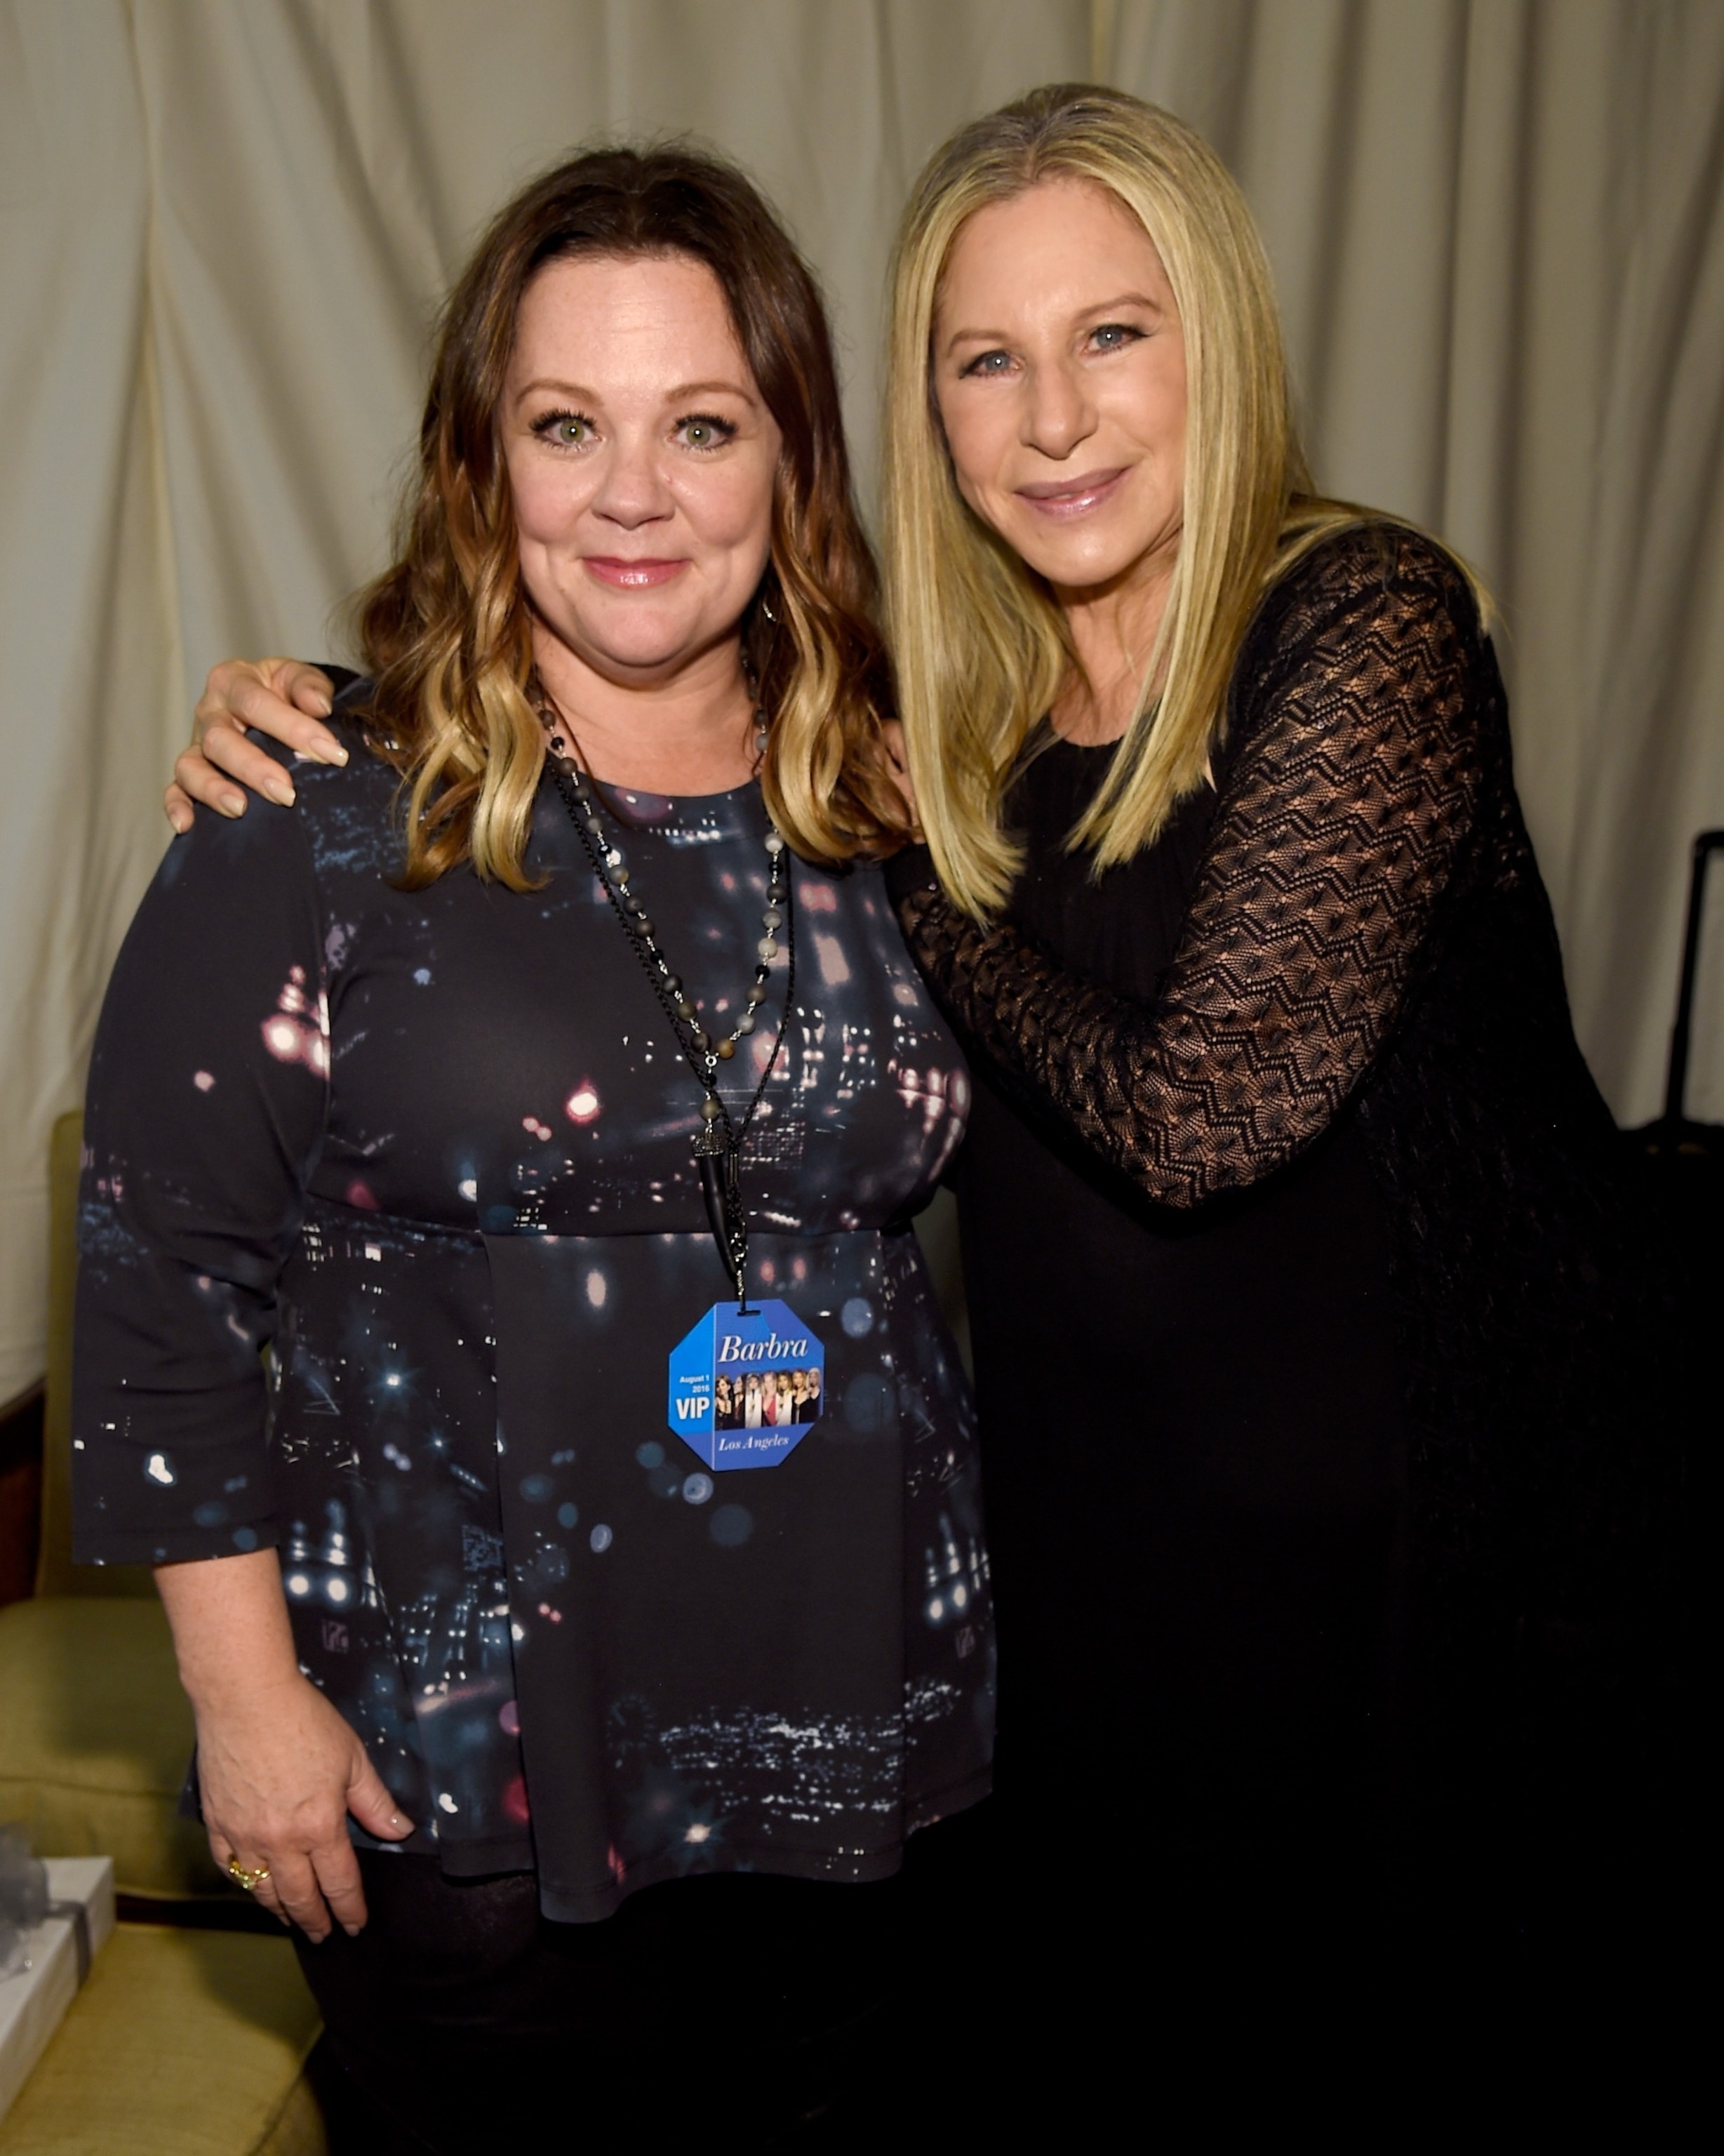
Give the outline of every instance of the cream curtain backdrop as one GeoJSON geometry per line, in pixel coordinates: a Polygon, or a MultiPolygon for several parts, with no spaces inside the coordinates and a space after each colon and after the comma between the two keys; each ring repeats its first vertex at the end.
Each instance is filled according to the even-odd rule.
{"type": "MultiPolygon", "coordinates": [[[[854,445],[865,471],[875,450],[877,301],[895,210],[920,162],[951,126],[1039,80],[1100,76],[1172,106],[1208,132],[1241,177],[1269,238],[1320,476],[1326,487],[1412,515],[1460,545],[1500,595],[1523,790],[1561,921],[1582,1039],[1620,1116],[1655,1112],[1673,986],[1686,840],[1724,813],[1724,7],[1706,0],[0,0],[0,672],[8,776],[0,860],[0,1401],[40,1372],[47,1124],[76,1098],[107,967],[166,839],[158,794],[207,665],[231,651],[329,652],[337,603],[380,559],[437,298],[484,216],[526,175],[592,133],[693,131],[742,159],[773,194],[823,275],[839,324],[854,445]]],[[[1724,1116],[1724,1013],[1702,1033],[1698,1106],[1724,1116]]]]}

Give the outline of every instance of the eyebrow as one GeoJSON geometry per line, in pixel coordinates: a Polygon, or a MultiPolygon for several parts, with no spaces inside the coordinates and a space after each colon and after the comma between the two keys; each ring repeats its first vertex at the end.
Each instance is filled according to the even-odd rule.
{"type": "MultiPolygon", "coordinates": [[[[676,405],[698,396],[720,393],[736,397],[752,407],[759,407],[759,396],[738,382],[716,379],[680,383],[665,393],[665,403],[676,405]]],[[[598,393],[584,385],[557,378],[539,377],[523,385],[516,393],[516,402],[536,393],[549,393],[595,403],[604,401],[598,393]]]]}
{"type": "MultiPolygon", "coordinates": [[[[1121,295],[1079,310],[1075,320],[1093,319],[1126,307],[1137,307],[1156,313],[1165,312],[1165,304],[1148,295],[1134,292],[1121,295]]],[[[978,341],[987,344],[1008,344],[1011,341],[1009,335],[1001,331],[979,329],[962,329],[953,331],[946,340],[944,348],[948,354],[961,342],[978,341]]]]}

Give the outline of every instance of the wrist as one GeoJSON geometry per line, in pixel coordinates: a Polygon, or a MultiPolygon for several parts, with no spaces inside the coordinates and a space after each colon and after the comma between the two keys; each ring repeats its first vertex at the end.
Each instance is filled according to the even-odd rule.
{"type": "Polygon", "coordinates": [[[230,1720],[239,1714],[273,1714],[307,1682],[295,1661],[283,1664],[272,1656],[258,1661],[248,1657],[225,1657],[214,1665],[201,1657],[179,1662],[180,1681],[200,1724],[208,1717],[230,1720]]]}

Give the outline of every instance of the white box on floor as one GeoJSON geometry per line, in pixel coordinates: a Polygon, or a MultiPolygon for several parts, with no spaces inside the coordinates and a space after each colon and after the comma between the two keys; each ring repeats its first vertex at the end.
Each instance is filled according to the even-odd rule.
{"type": "Polygon", "coordinates": [[[0,2118],[3,2118],[64,2015],[95,1954],[111,1933],[115,1922],[113,1861],[108,1857],[46,1859],[51,1914],[26,1937],[27,1967],[0,1982],[0,2118]]]}

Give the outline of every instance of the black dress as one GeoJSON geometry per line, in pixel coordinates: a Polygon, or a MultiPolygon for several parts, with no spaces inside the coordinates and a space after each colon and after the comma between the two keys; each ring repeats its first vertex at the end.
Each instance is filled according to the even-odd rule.
{"type": "Polygon", "coordinates": [[[1186,800],[1153,846],[1101,878],[1063,843],[1114,752],[1053,742],[1026,764],[1012,802],[1028,857],[1003,922],[985,928],[960,915],[909,856],[892,873],[912,949],[971,1051],[978,1095],[957,1173],[1003,1655],[999,1800],[1020,1841],[1058,1817],[1069,1845],[1128,1851],[1127,1874],[1145,1887],[1372,1887],[1409,1787],[1440,1837],[1489,1813],[1511,1666],[1531,1625],[1609,1609],[1634,1414],[1636,1225],[1618,1172],[1614,1127],[1573,1040],[1556,935],[1514,793],[1501,684],[1466,585],[1442,552],[1403,529],[1378,526],[1326,542],[1265,600],[1242,649],[1213,787],[1186,800]]]}
{"type": "MultiPolygon", "coordinates": [[[[458,870],[416,893],[397,889],[401,824],[398,778],[351,726],[348,767],[296,767],[297,808],[254,802],[241,822],[204,815],[172,846],[115,967],[89,1085],[74,1400],[79,1553],[86,1562],[178,1562],[277,1546],[301,1666],[357,1730],[426,1852],[454,1878],[532,1870],[548,1917],[590,1921],[653,1881],[719,1870],[861,1881],[895,1871],[906,1836],[983,1792],[991,1750],[993,1651],[970,1401],[910,1226],[960,1138],[969,1091],[962,1058],[908,959],[878,871],[793,869],[794,1008],[747,1144],[752,1293],[780,1298],[824,1344],[825,1414],[776,1467],[715,1472],[666,1423],[671,1350],[726,1292],[690,1151],[701,1096],[557,793],[541,792],[526,861],[542,888],[516,895],[458,870]]],[[[765,813],[755,787],[685,801],[623,795],[629,865],[691,994],[722,1023],[751,978],[766,891],[765,813]]],[[[784,1005],[782,949],[757,1029],[725,1067],[727,1096],[748,1096],[784,1005]]]]}

